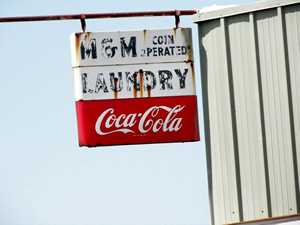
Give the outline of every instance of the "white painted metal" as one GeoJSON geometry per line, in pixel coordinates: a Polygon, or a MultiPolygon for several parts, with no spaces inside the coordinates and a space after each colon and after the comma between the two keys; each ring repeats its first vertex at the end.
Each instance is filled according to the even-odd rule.
{"type": "Polygon", "coordinates": [[[296,159],[298,163],[298,182],[300,179],[300,147],[299,149],[300,143],[300,101],[299,103],[300,95],[300,65],[299,61],[300,57],[300,6],[298,5],[291,7],[291,6],[284,8],[284,12],[286,24],[287,47],[288,55],[288,67],[290,75],[290,80],[292,97],[293,115],[294,121],[295,143],[297,147],[296,150],[296,159]]]}
{"type": "Polygon", "coordinates": [[[272,216],[279,216],[293,214],[297,213],[296,203],[294,174],[292,152],[289,113],[288,96],[286,74],[286,68],[284,50],[284,45],[282,31],[281,20],[278,9],[272,9],[256,16],[260,65],[264,107],[266,135],[269,175],[270,175],[270,190],[272,206],[272,216]]]}
{"type": "Polygon", "coordinates": [[[234,92],[234,98],[236,113],[237,139],[240,147],[239,154],[241,181],[241,188],[243,204],[244,218],[246,220],[255,218],[255,219],[267,217],[268,213],[267,203],[265,174],[264,167],[263,145],[261,127],[260,104],[259,99],[257,71],[255,47],[255,37],[253,20],[253,16],[244,15],[227,19],[228,31],[228,45],[230,45],[230,57],[232,62],[240,62],[238,63],[231,63],[234,92]]]}
{"type": "Polygon", "coordinates": [[[206,52],[206,56],[202,54],[203,59],[202,63],[209,75],[207,78],[207,88],[211,91],[209,97],[210,122],[211,150],[211,165],[213,174],[212,179],[213,187],[212,192],[215,215],[219,215],[215,219],[216,224],[221,224],[223,221],[232,222],[238,221],[240,216],[239,211],[237,195],[237,191],[234,150],[233,135],[231,124],[231,110],[229,96],[228,73],[225,43],[220,38],[225,33],[220,26],[220,21],[213,21],[201,30],[202,35],[209,31],[209,36],[203,35],[202,44],[211,50],[206,52]],[[219,44],[218,40],[222,41],[219,44]]]}
{"type": "Polygon", "coordinates": [[[194,22],[198,22],[205,21],[213,19],[217,19],[223,17],[227,17],[242,14],[249,13],[257,11],[265,10],[283,6],[295,4],[300,2],[299,0],[263,0],[259,1],[255,4],[247,4],[239,6],[229,7],[223,8],[225,9],[211,11],[207,13],[199,13],[194,15],[193,18],[194,22]]]}
{"type": "Polygon", "coordinates": [[[74,68],[75,94],[76,101],[79,100],[88,100],[133,98],[150,97],[176,96],[191,95],[195,95],[195,75],[191,63],[163,63],[159,64],[130,65],[114,66],[88,67],[74,68]],[[117,86],[118,92],[115,91],[117,86]],[[135,84],[138,88],[134,88],[135,84]]]}
{"type": "Polygon", "coordinates": [[[299,214],[300,200],[299,186],[300,162],[300,76],[300,0],[273,0],[260,2],[251,5],[235,7],[197,15],[193,18],[199,27],[201,67],[208,166],[208,172],[212,215],[214,224],[218,225],[222,224],[299,214]],[[238,214],[232,215],[233,211],[238,214]]]}
{"type": "Polygon", "coordinates": [[[179,62],[188,61],[193,59],[191,42],[192,44],[192,37],[190,28],[173,29],[163,30],[126,31],[118,32],[76,33],[71,35],[72,67],[85,66],[114,65],[155,63],[170,62],[179,62]]]}
{"type": "Polygon", "coordinates": [[[190,28],[176,28],[167,30],[153,30],[114,32],[95,32],[77,33],[71,35],[72,64],[74,69],[75,95],[76,101],[83,100],[118,99],[152,97],[172,96],[195,95],[195,77],[193,65],[193,58],[191,32],[190,28]]]}

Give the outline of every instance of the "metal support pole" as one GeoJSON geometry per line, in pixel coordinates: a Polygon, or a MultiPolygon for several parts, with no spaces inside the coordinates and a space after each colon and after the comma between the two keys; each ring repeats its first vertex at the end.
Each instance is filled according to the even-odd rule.
{"type": "Polygon", "coordinates": [[[81,18],[80,19],[82,31],[85,32],[86,30],[86,26],[85,15],[81,15],[81,18]]]}
{"type": "Polygon", "coordinates": [[[180,15],[181,15],[180,11],[176,10],[175,11],[175,24],[176,30],[179,26],[180,22],[180,15]]]}
{"type": "Polygon", "coordinates": [[[86,19],[96,19],[113,18],[136,17],[147,17],[170,16],[175,16],[177,22],[178,20],[179,22],[179,15],[182,16],[186,16],[195,14],[198,12],[195,10],[172,10],[170,11],[153,11],[131,12],[108,13],[93,13],[81,14],[61,15],[57,15],[35,16],[31,16],[9,17],[0,17],[0,23],[23,22],[43,21],[66,20],[79,20],[81,21],[82,29],[86,27],[85,22],[86,19]]]}

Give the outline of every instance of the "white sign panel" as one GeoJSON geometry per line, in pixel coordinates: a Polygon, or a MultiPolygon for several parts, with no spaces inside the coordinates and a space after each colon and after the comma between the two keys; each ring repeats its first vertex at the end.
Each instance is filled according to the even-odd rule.
{"type": "Polygon", "coordinates": [[[189,61],[193,59],[192,52],[192,37],[190,28],[177,28],[179,29],[157,30],[151,30],[119,32],[103,33],[105,32],[93,33],[88,32],[72,34],[71,38],[72,60],[72,67],[84,66],[88,66],[130,64],[158,63],[167,62],[178,62],[189,61]]]}
{"type": "Polygon", "coordinates": [[[103,99],[126,98],[158,97],[191,95],[195,95],[194,76],[194,72],[191,63],[164,63],[155,65],[149,64],[143,65],[141,70],[141,65],[104,66],[102,67],[83,67],[74,69],[75,91],[76,100],[92,100],[103,99]]]}

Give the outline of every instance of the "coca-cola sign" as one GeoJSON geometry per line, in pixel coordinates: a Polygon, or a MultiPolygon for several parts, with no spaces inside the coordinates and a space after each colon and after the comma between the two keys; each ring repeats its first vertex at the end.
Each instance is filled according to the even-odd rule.
{"type": "Polygon", "coordinates": [[[177,105],[173,108],[166,106],[153,106],[149,108],[143,113],[132,113],[127,115],[125,114],[116,115],[113,108],[109,108],[101,113],[96,122],[95,129],[97,134],[102,135],[108,135],[112,133],[118,132],[125,133],[136,133],[133,129],[134,125],[138,124],[138,133],[143,134],[150,132],[156,133],[160,131],[165,132],[175,132],[179,131],[182,126],[182,118],[175,117],[178,113],[184,109],[184,106],[177,105]],[[164,117],[159,117],[159,113],[163,110],[169,113],[164,117]]]}
{"type": "Polygon", "coordinates": [[[175,97],[151,98],[148,100],[134,98],[130,99],[105,100],[89,101],[80,101],[76,102],[79,130],[79,137],[80,145],[85,146],[91,146],[125,144],[150,143],[161,142],[174,142],[193,141],[198,140],[199,136],[197,119],[196,96],[179,96],[175,97]]]}
{"type": "Polygon", "coordinates": [[[154,143],[195,141],[199,140],[199,133],[197,111],[197,99],[195,93],[195,77],[193,65],[191,41],[191,29],[180,29],[152,31],[104,33],[80,33],[72,36],[72,45],[76,106],[80,146],[94,147],[105,145],[154,143]]]}

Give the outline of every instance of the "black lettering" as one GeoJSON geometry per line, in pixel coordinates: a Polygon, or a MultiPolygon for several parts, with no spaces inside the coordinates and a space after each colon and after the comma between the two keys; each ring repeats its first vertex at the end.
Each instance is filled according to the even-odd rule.
{"type": "Polygon", "coordinates": [[[169,38],[168,44],[174,44],[175,43],[174,40],[174,36],[172,35],[168,35],[168,40],[169,38]]]}
{"type": "Polygon", "coordinates": [[[82,80],[81,78],[82,82],[82,90],[84,94],[87,93],[87,74],[86,73],[82,73],[81,76],[82,80]]]}
{"type": "Polygon", "coordinates": [[[169,48],[167,46],[165,49],[165,56],[170,56],[169,48]]]}
{"type": "Polygon", "coordinates": [[[99,73],[97,76],[95,89],[95,93],[97,93],[101,90],[103,90],[104,93],[107,93],[108,91],[108,90],[104,77],[102,73],[99,73]]]}
{"type": "Polygon", "coordinates": [[[152,51],[152,48],[147,48],[147,56],[149,56],[152,51]]]}
{"type": "Polygon", "coordinates": [[[160,89],[162,90],[169,89],[173,89],[173,87],[171,81],[173,76],[171,72],[167,70],[159,70],[158,73],[159,73],[160,85],[160,89]]]}
{"type": "Polygon", "coordinates": [[[163,38],[163,36],[159,36],[158,39],[158,44],[160,44],[160,45],[164,43],[163,38]]]}
{"type": "Polygon", "coordinates": [[[153,39],[152,43],[155,45],[167,45],[174,44],[174,36],[172,35],[161,35],[159,36],[154,36],[153,39]]]}
{"type": "Polygon", "coordinates": [[[117,46],[113,46],[113,39],[111,38],[103,38],[101,42],[101,53],[104,57],[109,58],[113,58],[116,54],[116,52],[118,47],[117,46]]]}
{"type": "Polygon", "coordinates": [[[179,78],[180,89],[184,89],[186,85],[185,83],[187,72],[188,74],[188,70],[189,69],[185,68],[183,73],[179,70],[181,69],[175,69],[175,72],[179,78]]]}
{"type": "Polygon", "coordinates": [[[153,49],[153,56],[155,56],[156,58],[157,54],[157,48],[155,46],[153,49]]]}
{"type": "Polygon", "coordinates": [[[117,75],[113,72],[112,72],[110,73],[109,74],[110,78],[110,82],[112,91],[116,92],[120,92],[123,88],[122,73],[123,72],[118,72],[117,75]]]}
{"type": "Polygon", "coordinates": [[[104,49],[105,53],[108,58],[113,58],[114,57],[116,53],[117,47],[106,46],[104,49]]]}
{"type": "Polygon", "coordinates": [[[144,57],[146,54],[146,50],[145,49],[141,49],[142,53],[141,52],[141,57],[144,57]]]}
{"type": "Polygon", "coordinates": [[[92,57],[90,58],[95,59],[97,58],[97,56],[96,39],[91,39],[87,44],[82,41],[81,40],[80,49],[81,59],[83,60],[87,58],[85,57],[89,58],[92,57]]]}
{"type": "Polygon", "coordinates": [[[174,55],[174,50],[175,46],[170,46],[169,48],[171,51],[171,55],[174,55]]]}
{"type": "Polygon", "coordinates": [[[135,90],[139,91],[140,90],[140,86],[139,79],[137,79],[138,73],[139,72],[129,73],[131,72],[126,72],[126,76],[127,90],[130,91],[132,90],[132,88],[135,90]]]}
{"type": "Polygon", "coordinates": [[[145,90],[154,89],[156,85],[156,79],[154,73],[150,71],[144,71],[144,86],[145,90]]]}
{"type": "Polygon", "coordinates": [[[186,55],[187,53],[187,48],[184,46],[182,46],[181,49],[181,55],[186,55]]]}
{"type": "Polygon", "coordinates": [[[157,42],[157,36],[154,36],[153,38],[153,42],[151,42],[155,45],[159,44],[157,42]]]}
{"type": "Polygon", "coordinates": [[[121,43],[121,53],[122,57],[125,57],[127,53],[127,56],[130,56],[131,53],[131,57],[135,57],[137,56],[136,45],[136,37],[132,36],[131,38],[130,36],[130,40],[128,46],[125,40],[125,37],[121,37],[120,39],[121,43]]]}
{"type": "Polygon", "coordinates": [[[158,47],[158,56],[164,56],[163,52],[163,48],[162,47],[158,47]]]}

